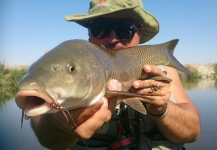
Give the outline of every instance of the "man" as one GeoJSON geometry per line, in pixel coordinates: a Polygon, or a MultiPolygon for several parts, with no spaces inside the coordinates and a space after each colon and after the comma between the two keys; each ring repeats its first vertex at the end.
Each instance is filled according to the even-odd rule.
{"type": "MultiPolygon", "coordinates": [[[[132,149],[182,149],[183,143],[192,142],[198,138],[200,131],[200,120],[198,111],[185,92],[183,88],[176,70],[169,67],[161,67],[145,65],[143,71],[149,74],[165,76],[173,80],[171,82],[150,80],[139,80],[134,82],[132,86],[132,91],[134,92],[152,97],[155,100],[151,101],[144,99],[142,101],[148,111],[148,115],[142,115],[125,106],[116,107],[116,100],[112,98],[110,99],[104,98],[93,106],[86,108],[82,108],[70,111],[70,113],[75,120],[77,127],[72,123],[68,124],[65,120],[64,116],[60,113],[49,115],[45,115],[32,118],[32,126],[37,136],[42,144],[52,149],[66,149],[73,145],[72,149],[84,149],[88,147],[90,149],[120,149],[123,147],[128,147],[132,149]],[[153,85],[160,87],[160,89],[153,89],[153,85]],[[81,139],[77,144],[77,137],[81,137],[81,139]]],[[[141,0],[91,0],[89,12],[87,15],[77,15],[65,16],[66,20],[75,22],[87,28],[89,32],[89,41],[97,45],[102,45],[110,50],[115,50],[128,47],[136,46],[149,40],[155,36],[159,30],[159,25],[156,19],[150,14],[144,10],[141,0]]],[[[120,90],[121,86],[115,79],[109,82],[108,88],[112,90],[120,90]]]]}

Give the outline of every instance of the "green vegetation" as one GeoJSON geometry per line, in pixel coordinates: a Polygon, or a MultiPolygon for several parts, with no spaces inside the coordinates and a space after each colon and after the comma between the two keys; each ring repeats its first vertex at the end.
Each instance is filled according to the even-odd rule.
{"type": "Polygon", "coordinates": [[[195,67],[188,65],[184,66],[189,70],[191,71],[191,74],[186,74],[182,72],[179,71],[179,75],[182,83],[185,88],[191,89],[193,87],[197,86],[197,85],[202,78],[202,74],[201,76],[198,71],[195,67]]]}
{"type": "Polygon", "coordinates": [[[8,69],[4,67],[6,66],[2,63],[0,63],[0,87],[8,88],[12,88],[16,87],[17,83],[25,74],[27,69],[23,67],[24,68],[18,68],[8,69]]]}
{"type": "Polygon", "coordinates": [[[201,77],[203,76],[198,72],[197,68],[191,65],[186,65],[185,67],[189,69],[191,72],[191,74],[189,75],[183,74],[185,73],[179,72],[179,74],[180,78],[184,87],[190,89],[196,87],[198,85],[199,81],[205,78],[208,78],[215,81],[214,85],[217,89],[217,63],[214,64],[211,65],[213,65],[213,69],[214,73],[208,76],[205,77],[201,77]]]}
{"type": "Polygon", "coordinates": [[[213,67],[214,73],[212,76],[213,79],[217,80],[217,63],[215,63],[213,67]]]}
{"type": "Polygon", "coordinates": [[[217,87],[217,63],[215,64],[214,65],[214,74],[212,75],[212,79],[215,80],[215,87],[217,87]]]}
{"type": "Polygon", "coordinates": [[[4,104],[4,100],[9,99],[13,97],[14,97],[16,91],[16,87],[19,80],[25,75],[27,68],[28,67],[15,67],[10,69],[5,67],[4,63],[0,62],[0,104],[1,106],[3,102],[4,104]]]}

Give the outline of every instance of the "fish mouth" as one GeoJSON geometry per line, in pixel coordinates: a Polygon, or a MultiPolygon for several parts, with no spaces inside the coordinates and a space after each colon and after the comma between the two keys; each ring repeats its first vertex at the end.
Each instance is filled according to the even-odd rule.
{"type": "Polygon", "coordinates": [[[45,90],[20,90],[22,91],[18,91],[16,95],[15,100],[19,108],[20,108],[24,111],[25,115],[30,116],[36,116],[41,115],[46,113],[52,109],[54,108],[50,105],[54,103],[54,101],[50,96],[45,90]]]}

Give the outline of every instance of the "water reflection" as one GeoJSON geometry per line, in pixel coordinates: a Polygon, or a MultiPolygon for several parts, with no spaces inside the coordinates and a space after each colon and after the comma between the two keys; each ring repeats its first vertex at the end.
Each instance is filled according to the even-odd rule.
{"type": "Polygon", "coordinates": [[[47,150],[47,149],[40,145],[36,137],[31,128],[29,120],[23,122],[23,128],[21,131],[21,109],[18,108],[16,104],[14,99],[16,91],[16,88],[12,87],[12,88],[8,87],[4,88],[0,86],[0,119],[1,117],[0,126],[0,149],[5,150],[13,150],[17,149],[28,150],[47,150]]]}
{"type": "MultiPolygon", "coordinates": [[[[43,148],[39,143],[30,126],[29,120],[24,122],[22,131],[20,128],[21,122],[21,111],[16,105],[14,100],[15,92],[15,88],[10,89],[6,89],[0,88],[0,116],[1,120],[0,125],[0,144],[1,149],[7,149],[38,150],[38,149],[42,150],[46,150],[46,148],[43,148]]],[[[217,123],[216,114],[217,116],[217,108],[216,110],[217,102],[217,81],[213,80],[201,80],[198,82],[194,82],[182,83],[186,89],[188,94],[191,99],[196,105],[200,112],[201,118],[201,134],[199,139],[195,142],[190,144],[186,144],[186,149],[216,149],[217,145],[215,141],[217,138],[217,131],[215,126],[217,123]]]]}
{"type": "Polygon", "coordinates": [[[24,121],[23,128],[21,131],[21,111],[17,106],[15,103],[14,98],[13,98],[6,101],[5,102],[4,107],[0,107],[0,116],[1,120],[0,125],[0,149],[5,150],[14,150],[18,149],[23,150],[46,150],[46,149],[42,147],[39,143],[30,126],[30,120],[24,121]]]}
{"type": "Polygon", "coordinates": [[[182,83],[185,89],[205,89],[210,88],[208,89],[212,88],[217,89],[217,80],[213,80],[210,78],[206,78],[208,79],[194,80],[190,81],[186,80],[182,80],[182,83]]]}

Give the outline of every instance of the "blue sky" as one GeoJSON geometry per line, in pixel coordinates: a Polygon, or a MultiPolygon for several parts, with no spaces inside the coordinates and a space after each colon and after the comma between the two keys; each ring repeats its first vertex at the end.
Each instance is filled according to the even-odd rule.
{"type": "MultiPolygon", "coordinates": [[[[1,20],[0,25],[0,61],[3,61],[7,65],[29,65],[43,55],[46,50],[50,50],[63,41],[71,39],[88,39],[87,30],[75,23],[65,21],[63,16],[71,14],[86,14],[89,6],[89,0],[27,0],[0,0],[0,16],[1,20]]],[[[160,24],[160,30],[159,34],[145,44],[159,44],[174,39],[181,39],[175,50],[175,55],[181,63],[185,64],[206,63],[217,63],[217,1],[215,0],[161,0],[143,0],[144,6],[145,9],[157,18],[160,24]]]]}

